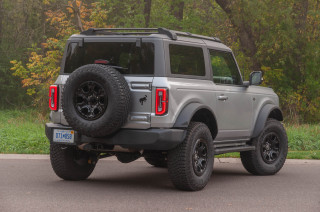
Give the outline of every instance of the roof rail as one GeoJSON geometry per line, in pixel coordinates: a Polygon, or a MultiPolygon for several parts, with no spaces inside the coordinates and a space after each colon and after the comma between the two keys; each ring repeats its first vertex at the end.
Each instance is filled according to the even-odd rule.
{"type": "Polygon", "coordinates": [[[186,37],[197,38],[202,39],[209,40],[221,43],[221,40],[219,38],[215,37],[204,36],[202,35],[193,34],[189,32],[184,32],[171,30],[171,32],[175,33],[177,35],[186,37]]]}
{"type": "Polygon", "coordinates": [[[177,36],[181,36],[209,40],[222,43],[220,39],[215,37],[211,37],[194,34],[188,32],[184,32],[166,29],[167,28],[91,28],[87,30],[80,33],[80,34],[87,35],[95,35],[101,33],[99,34],[110,35],[128,35],[141,34],[145,35],[152,34],[160,34],[167,35],[170,39],[175,40],[177,40],[177,36]]]}

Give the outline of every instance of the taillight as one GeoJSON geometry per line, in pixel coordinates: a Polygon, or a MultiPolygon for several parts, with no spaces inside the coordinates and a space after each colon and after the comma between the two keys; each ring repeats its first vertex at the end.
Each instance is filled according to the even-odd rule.
{"type": "Polygon", "coordinates": [[[58,86],[56,85],[51,85],[49,89],[49,108],[54,111],[57,111],[58,109],[58,86]]]}
{"type": "Polygon", "coordinates": [[[163,88],[157,88],[156,91],[156,103],[155,114],[158,115],[165,115],[168,111],[168,90],[163,88]]]}

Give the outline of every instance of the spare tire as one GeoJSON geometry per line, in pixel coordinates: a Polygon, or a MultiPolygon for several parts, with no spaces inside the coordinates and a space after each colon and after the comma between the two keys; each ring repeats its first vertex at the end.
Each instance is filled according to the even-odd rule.
{"type": "Polygon", "coordinates": [[[88,64],[77,69],[72,73],[71,73],[64,86],[62,101],[63,115],[70,126],[81,134],[92,137],[101,137],[109,135],[116,131],[126,122],[128,115],[130,103],[130,90],[126,81],[122,75],[116,70],[110,66],[93,64],[88,64]]]}

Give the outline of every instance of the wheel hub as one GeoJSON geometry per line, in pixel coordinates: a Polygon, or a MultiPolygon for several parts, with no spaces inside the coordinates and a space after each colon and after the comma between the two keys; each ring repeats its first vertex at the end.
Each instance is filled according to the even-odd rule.
{"type": "Polygon", "coordinates": [[[204,140],[200,139],[198,139],[194,147],[192,160],[193,166],[194,171],[196,175],[201,176],[205,172],[207,164],[208,159],[207,156],[207,146],[204,140]]]}
{"type": "Polygon", "coordinates": [[[267,134],[266,134],[263,139],[263,141],[261,145],[261,152],[262,158],[266,163],[271,164],[275,162],[278,158],[280,154],[280,140],[277,134],[272,132],[267,134]]]}
{"type": "Polygon", "coordinates": [[[107,96],[105,91],[102,86],[98,82],[92,81],[86,81],[79,86],[75,93],[74,98],[74,105],[77,112],[81,117],[87,120],[93,120],[97,119],[103,115],[107,107],[107,96]]]}

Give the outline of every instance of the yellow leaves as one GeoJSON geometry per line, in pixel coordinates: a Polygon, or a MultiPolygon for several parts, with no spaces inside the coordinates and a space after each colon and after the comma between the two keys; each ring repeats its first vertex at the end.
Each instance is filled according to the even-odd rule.
{"type": "MultiPolygon", "coordinates": [[[[47,98],[47,91],[49,86],[53,84],[58,75],[65,45],[67,38],[71,35],[79,32],[75,24],[74,15],[74,5],[70,0],[67,7],[63,10],[49,10],[45,13],[47,17],[46,20],[56,32],[56,36],[48,39],[39,45],[43,48],[38,48],[39,44],[32,46],[28,60],[24,65],[21,61],[11,60],[13,75],[21,77],[21,82],[23,87],[27,88],[27,94],[34,97],[34,104],[42,102],[44,98],[47,98]]],[[[93,27],[106,27],[107,12],[103,8],[105,3],[96,2],[89,6],[80,0],[76,1],[76,5],[80,11],[80,16],[83,27],[85,29],[93,27]]],[[[53,0],[43,0],[44,4],[50,4],[53,0]]]]}
{"type": "Polygon", "coordinates": [[[31,96],[35,94],[36,93],[35,88],[30,88],[28,89],[27,90],[27,94],[31,96]]]}
{"type": "Polygon", "coordinates": [[[67,6],[67,11],[71,14],[73,14],[72,4],[70,7],[70,4],[68,8],[67,6]]]}
{"type": "Polygon", "coordinates": [[[46,20],[49,24],[55,28],[57,32],[56,36],[58,37],[62,37],[69,36],[74,33],[76,33],[75,27],[70,18],[68,18],[67,14],[61,10],[53,11],[49,10],[46,12],[46,16],[48,17],[46,20]]]}
{"type": "Polygon", "coordinates": [[[93,7],[90,17],[90,18],[93,22],[92,25],[94,25],[95,27],[99,27],[103,28],[108,26],[106,24],[107,22],[107,16],[108,12],[107,11],[103,9],[104,3],[98,2],[94,2],[96,3],[92,3],[92,7],[93,7]]]}
{"type": "Polygon", "coordinates": [[[33,84],[32,83],[32,82],[30,78],[25,78],[27,79],[23,79],[22,82],[23,87],[27,87],[33,84]]]}
{"type": "Polygon", "coordinates": [[[49,5],[50,4],[50,0],[44,0],[42,1],[44,5],[49,5]]]}
{"type": "Polygon", "coordinates": [[[49,24],[55,28],[57,32],[56,36],[59,38],[63,38],[72,34],[79,33],[76,25],[74,19],[75,11],[79,11],[81,21],[84,29],[95,27],[107,27],[106,21],[107,19],[107,11],[104,9],[105,3],[97,2],[87,5],[83,1],[76,1],[76,5],[72,4],[74,1],[68,1],[68,5],[66,6],[65,11],[59,10],[55,11],[49,10],[45,13],[48,18],[46,20],[49,24]],[[73,8],[76,6],[78,8],[73,8]]]}
{"type": "Polygon", "coordinates": [[[13,75],[16,76],[18,76],[22,78],[27,76],[27,71],[22,64],[22,63],[23,62],[14,60],[9,62],[14,65],[13,66],[13,68],[12,66],[10,70],[14,71],[13,75]]]}
{"type": "Polygon", "coordinates": [[[42,43],[45,52],[41,54],[35,51],[30,52],[29,59],[27,63],[24,66],[21,61],[17,61],[15,60],[11,61],[12,66],[11,70],[15,72],[12,74],[21,78],[22,87],[27,88],[27,94],[31,96],[35,96],[34,100],[35,103],[40,101],[40,99],[45,98],[43,94],[47,92],[49,85],[53,84],[60,70],[60,62],[62,58],[63,51],[60,46],[62,42],[64,46],[64,41],[59,40],[55,38],[48,38],[46,43],[42,43]]]}

